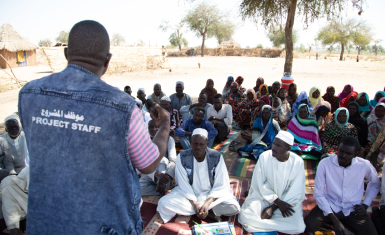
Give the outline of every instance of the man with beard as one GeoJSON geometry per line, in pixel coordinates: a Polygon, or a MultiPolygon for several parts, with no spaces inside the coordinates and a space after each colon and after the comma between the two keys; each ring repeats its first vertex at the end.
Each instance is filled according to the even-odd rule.
{"type": "Polygon", "coordinates": [[[207,112],[208,108],[212,106],[211,104],[207,103],[207,99],[208,95],[205,93],[200,93],[199,97],[198,98],[198,103],[197,103],[190,105],[182,106],[180,109],[180,114],[182,114],[182,117],[183,121],[187,120],[192,118],[194,112],[197,107],[203,108],[205,111],[205,113],[204,118],[207,119],[207,112]]]}
{"type": "Polygon", "coordinates": [[[297,155],[289,150],[294,143],[294,137],[288,132],[284,131],[280,131],[274,140],[272,149],[261,154],[254,170],[250,191],[241,209],[238,220],[248,232],[259,232],[278,231],[283,233],[292,234],[302,233],[305,229],[305,225],[303,219],[302,202],[305,198],[305,184],[304,163],[302,159],[297,155]]]}
{"type": "Polygon", "coordinates": [[[221,215],[229,216],[239,213],[239,205],[230,186],[228,172],[222,155],[216,151],[208,148],[208,135],[207,131],[201,128],[197,128],[192,132],[191,144],[192,148],[182,151],[177,158],[175,172],[175,179],[178,186],[165,196],[159,200],[157,210],[165,223],[171,220],[176,214],[186,216],[197,215],[199,219],[205,219],[209,217],[221,222],[221,215]]]}

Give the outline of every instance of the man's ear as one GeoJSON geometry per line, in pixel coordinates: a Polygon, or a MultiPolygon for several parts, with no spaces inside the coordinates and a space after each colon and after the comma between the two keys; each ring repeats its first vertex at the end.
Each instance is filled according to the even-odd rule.
{"type": "Polygon", "coordinates": [[[68,61],[68,47],[65,47],[64,50],[64,54],[67,61],[68,61]]]}

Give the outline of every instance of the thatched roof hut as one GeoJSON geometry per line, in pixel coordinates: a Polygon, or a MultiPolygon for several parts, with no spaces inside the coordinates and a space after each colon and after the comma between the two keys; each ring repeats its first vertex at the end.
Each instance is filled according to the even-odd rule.
{"type": "MultiPolygon", "coordinates": [[[[15,67],[31,65],[36,65],[36,50],[38,47],[34,44],[30,42],[16,31],[14,29],[10,24],[6,23],[0,27],[0,54],[7,60],[11,67],[15,67]]],[[[0,67],[5,68],[9,67],[2,57],[0,57],[0,67]]]]}
{"type": "Polygon", "coordinates": [[[241,48],[240,44],[236,42],[231,38],[228,38],[230,39],[221,42],[218,46],[218,48],[241,48]]]}

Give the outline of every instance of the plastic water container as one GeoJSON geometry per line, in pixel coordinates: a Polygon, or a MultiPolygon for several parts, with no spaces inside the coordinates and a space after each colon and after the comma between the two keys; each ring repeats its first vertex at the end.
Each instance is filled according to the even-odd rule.
{"type": "Polygon", "coordinates": [[[286,89],[288,92],[289,88],[289,85],[293,83],[294,82],[294,78],[292,77],[290,72],[284,72],[284,76],[281,79],[282,87],[286,89]]]}

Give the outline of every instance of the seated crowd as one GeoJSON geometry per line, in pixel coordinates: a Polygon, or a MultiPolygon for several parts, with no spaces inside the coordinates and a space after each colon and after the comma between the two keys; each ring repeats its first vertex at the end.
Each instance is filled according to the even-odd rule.
{"type": "MultiPolygon", "coordinates": [[[[142,195],[160,195],[157,210],[165,224],[176,215],[197,215],[199,219],[211,218],[221,222],[221,217],[239,214],[238,220],[248,232],[278,231],[289,234],[312,233],[318,230],[326,223],[332,223],[337,234],[344,234],[345,227],[357,234],[378,234],[376,228],[366,211],[379,191],[385,197],[385,182],[381,183],[377,172],[382,172],[385,159],[385,91],[379,91],[371,101],[367,93],[354,91],[352,85],[346,85],[337,97],[333,86],[329,86],[323,96],[319,87],[312,87],[308,93],[304,91],[297,93],[297,87],[293,82],[286,91],[278,81],[268,86],[262,77],[258,77],[255,88],[249,89],[241,86],[245,78],[240,76],[235,79],[229,76],[221,94],[214,87],[214,81],[210,78],[199,94],[198,103],[193,103],[190,95],[184,92],[184,83],[180,81],[176,83],[175,93],[167,97],[159,83],[154,85],[152,94],[147,96],[144,88],[138,88],[135,98],[129,85],[123,89],[140,105],[151,140],[159,129],[148,113],[157,103],[170,114],[170,135],[166,152],[155,171],[150,174],[139,174],[142,195]],[[241,136],[246,144],[236,150],[243,156],[257,160],[247,198],[241,207],[234,196],[229,180],[229,175],[222,154],[211,148],[227,139],[233,128],[241,129],[241,136]],[[305,187],[304,159],[319,160],[315,183],[314,196],[317,206],[303,219],[302,204],[305,198],[305,187]],[[184,148],[178,155],[177,148],[184,148]]],[[[2,215],[11,234],[22,234],[19,221],[25,219],[27,215],[29,172],[29,162],[27,145],[17,113],[5,118],[5,133],[0,138],[0,192],[2,215]]],[[[385,206],[383,198],[380,205],[385,206]]]]}

